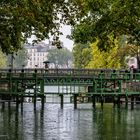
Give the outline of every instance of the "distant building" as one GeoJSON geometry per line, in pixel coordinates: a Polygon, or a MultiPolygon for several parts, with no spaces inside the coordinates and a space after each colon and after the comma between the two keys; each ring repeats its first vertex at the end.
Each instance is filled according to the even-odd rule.
{"type": "Polygon", "coordinates": [[[51,47],[50,44],[40,43],[39,44],[31,45],[29,44],[25,44],[25,48],[27,49],[28,55],[28,61],[26,66],[24,67],[27,68],[36,68],[36,67],[40,68],[44,68],[45,66],[43,62],[47,59],[48,51],[50,48],[51,47]]]}
{"type": "Polygon", "coordinates": [[[134,67],[132,68],[137,68],[137,59],[134,57],[130,57],[128,63],[128,67],[130,68],[134,67]]]}

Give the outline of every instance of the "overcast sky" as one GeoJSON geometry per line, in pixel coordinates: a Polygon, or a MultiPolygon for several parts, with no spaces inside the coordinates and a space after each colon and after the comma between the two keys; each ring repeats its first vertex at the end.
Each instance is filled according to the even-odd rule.
{"type": "Polygon", "coordinates": [[[72,50],[73,46],[73,41],[69,39],[66,38],[66,36],[71,34],[71,30],[70,26],[67,25],[63,26],[62,30],[61,28],[60,31],[62,31],[63,35],[61,37],[60,35],[60,40],[64,43],[64,47],[69,48],[67,49],[72,50]]]}
{"type": "MultiPolygon", "coordinates": [[[[66,37],[66,36],[71,34],[71,27],[67,25],[64,26],[59,30],[64,34],[60,36],[60,40],[63,42],[64,46],[65,47],[69,49],[71,51],[72,51],[73,45],[73,41],[67,38],[66,37]]],[[[32,43],[32,40],[36,38],[33,36],[29,39],[28,38],[29,43],[32,43]]],[[[44,41],[44,42],[48,43],[48,40],[44,41]]]]}

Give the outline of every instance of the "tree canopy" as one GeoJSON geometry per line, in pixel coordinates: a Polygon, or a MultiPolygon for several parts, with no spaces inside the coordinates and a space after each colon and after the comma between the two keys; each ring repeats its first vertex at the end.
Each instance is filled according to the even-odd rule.
{"type": "Polygon", "coordinates": [[[61,24],[69,24],[73,25],[74,24],[76,19],[78,19],[74,17],[76,16],[75,12],[78,11],[77,8],[77,0],[66,0],[68,1],[62,0],[4,0],[0,2],[0,46],[3,52],[8,54],[14,52],[18,51],[21,47],[21,42],[22,44],[28,40],[26,39],[32,36],[30,35],[34,35],[37,37],[37,41],[39,41],[49,37],[49,35],[53,35],[54,37],[54,41],[59,48],[60,41],[59,43],[59,34],[61,34],[59,30],[61,24]]]}
{"type": "Polygon", "coordinates": [[[28,57],[29,57],[26,49],[23,47],[23,48],[17,51],[18,52],[14,54],[13,52],[13,54],[9,54],[7,57],[7,66],[13,67],[16,68],[22,68],[27,65],[28,57]]]}
{"type": "Polygon", "coordinates": [[[24,48],[20,50],[17,52],[17,56],[16,54],[15,57],[14,63],[15,67],[20,68],[21,68],[27,65],[28,57],[29,57],[28,54],[27,50],[24,48]]]}
{"type": "MultiPolygon", "coordinates": [[[[92,56],[89,62],[86,67],[87,68],[108,68],[119,69],[120,67],[120,59],[116,57],[116,56],[118,52],[118,44],[117,40],[115,40],[112,42],[111,43],[111,47],[107,47],[109,48],[105,51],[103,49],[103,51],[98,48],[97,43],[98,45],[98,39],[97,41],[91,44],[91,52],[92,56]]],[[[111,39],[110,40],[111,42],[111,39]]]]}
{"type": "Polygon", "coordinates": [[[77,68],[85,68],[91,59],[92,55],[91,54],[91,49],[88,44],[83,44],[77,43],[79,44],[75,44],[74,48],[73,46],[73,52],[72,50],[74,58],[73,64],[74,62],[74,67],[77,68]]]}
{"type": "Polygon", "coordinates": [[[73,57],[72,52],[71,52],[66,48],[61,49],[53,48],[48,51],[47,60],[51,63],[49,64],[53,64],[55,67],[56,68],[68,68],[72,67],[72,63],[73,57]]]}
{"type": "Polygon", "coordinates": [[[76,44],[73,49],[74,61],[74,66],[77,68],[111,68],[118,69],[123,65],[124,68],[125,64],[121,62],[123,62],[123,58],[117,54],[121,51],[120,50],[118,40],[113,38],[111,35],[109,38],[110,44],[107,48],[106,50],[102,50],[98,48],[98,42],[99,40],[97,38],[95,42],[90,44],[91,45],[83,44],[76,44]]]}
{"type": "Polygon", "coordinates": [[[6,68],[7,64],[7,62],[6,55],[2,53],[1,49],[0,51],[0,68],[6,68]]]}
{"type": "Polygon", "coordinates": [[[139,45],[140,39],[140,1],[132,0],[80,0],[83,1],[83,7],[85,8],[81,9],[85,12],[85,16],[81,17],[81,20],[77,26],[74,26],[72,37],[74,39],[75,43],[84,43],[96,41],[95,40],[97,37],[99,41],[98,46],[103,49],[107,46],[109,46],[108,37],[110,35],[114,35],[114,38],[123,35],[127,35],[129,40],[129,43],[137,45],[139,45]]]}

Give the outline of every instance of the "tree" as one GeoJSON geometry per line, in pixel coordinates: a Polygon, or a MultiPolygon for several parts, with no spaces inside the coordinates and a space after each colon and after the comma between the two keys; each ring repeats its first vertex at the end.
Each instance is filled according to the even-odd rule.
{"type": "Polygon", "coordinates": [[[73,47],[73,51],[71,52],[73,52],[74,60],[74,67],[77,68],[85,68],[86,66],[89,62],[91,58],[91,52],[90,54],[91,51],[89,45],[85,44],[79,44],[81,43],[77,44],[73,47]]]}
{"type": "Polygon", "coordinates": [[[22,68],[27,65],[28,58],[28,54],[26,49],[24,47],[21,51],[20,49],[15,56],[14,63],[15,67],[20,68],[22,68]]]}
{"type": "Polygon", "coordinates": [[[139,1],[131,0],[83,0],[83,7],[85,7],[81,10],[85,9],[85,16],[81,17],[81,22],[76,26],[75,26],[73,31],[72,38],[74,39],[75,43],[82,43],[84,40],[84,43],[92,42],[96,40],[97,37],[99,41],[98,46],[102,49],[107,49],[104,47],[109,46],[108,37],[109,36],[113,34],[114,38],[118,37],[122,35],[127,35],[129,40],[128,41],[129,44],[133,44],[134,45],[139,46],[140,38],[140,23],[139,25],[140,19],[140,6],[139,8],[140,3],[139,1]]]}
{"type": "Polygon", "coordinates": [[[137,60],[137,68],[140,69],[140,50],[139,46],[131,45],[132,44],[127,44],[118,50],[118,55],[117,53],[116,57],[124,60],[127,61],[126,58],[129,59],[131,57],[135,57],[137,60]]]}
{"type": "Polygon", "coordinates": [[[28,54],[26,49],[24,48],[20,49],[22,50],[18,50],[18,52],[12,55],[8,55],[8,59],[7,57],[8,61],[8,65],[9,63],[11,67],[16,68],[22,68],[27,65],[28,58],[28,54]]]}
{"type": "Polygon", "coordinates": [[[132,44],[127,43],[128,41],[128,36],[124,35],[126,36],[122,35],[124,36],[120,36],[118,40],[119,41],[119,45],[118,54],[117,52],[116,57],[120,59],[121,66],[126,67],[127,67],[126,62],[127,61],[128,61],[130,57],[135,57],[137,60],[137,68],[140,69],[140,46],[132,44]]]}
{"type": "Polygon", "coordinates": [[[72,67],[72,63],[73,57],[71,52],[66,48],[59,49],[55,48],[53,48],[49,50],[47,58],[50,63],[54,64],[55,68],[61,68],[59,67],[64,68],[68,68],[72,67]]]}
{"type": "Polygon", "coordinates": [[[127,36],[125,35],[121,35],[123,36],[118,37],[117,41],[118,39],[118,49],[116,55],[114,56],[120,60],[121,69],[122,68],[128,68],[127,59],[130,54],[128,51],[130,49],[126,49],[127,43],[127,36]]]}
{"type": "Polygon", "coordinates": [[[77,4],[76,0],[66,0],[68,1],[62,0],[4,0],[0,2],[0,30],[0,46],[3,52],[8,54],[11,53],[16,52],[21,48],[21,44],[22,44],[28,40],[26,39],[32,36],[30,35],[34,35],[38,38],[37,39],[36,41],[40,41],[44,39],[49,38],[49,34],[54,36],[54,42],[58,48],[59,46],[60,48],[59,35],[61,33],[59,30],[61,24],[69,24],[74,25],[76,18],[77,20],[75,12],[79,10],[76,9],[79,8],[75,5],[77,4]]]}
{"type": "Polygon", "coordinates": [[[6,66],[7,58],[6,60],[6,55],[2,53],[1,49],[0,52],[0,68],[5,68],[6,66]]]}
{"type": "Polygon", "coordinates": [[[116,57],[116,55],[118,51],[118,44],[117,40],[112,40],[111,36],[110,38],[110,45],[106,51],[102,50],[101,51],[98,47],[98,40],[95,42],[91,44],[91,48],[92,50],[91,52],[92,58],[86,67],[87,68],[109,68],[113,69],[112,68],[116,69],[120,68],[120,59],[116,57]]]}

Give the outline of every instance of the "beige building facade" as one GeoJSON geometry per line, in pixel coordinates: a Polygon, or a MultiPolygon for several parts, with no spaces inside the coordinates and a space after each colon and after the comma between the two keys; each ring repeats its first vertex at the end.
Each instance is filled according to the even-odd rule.
{"type": "Polygon", "coordinates": [[[43,43],[39,43],[41,44],[32,45],[26,44],[25,47],[28,53],[28,61],[26,66],[24,67],[27,68],[44,68],[45,66],[43,62],[47,60],[48,51],[50,47],[48,46],[50,45],[43,43]]]}

